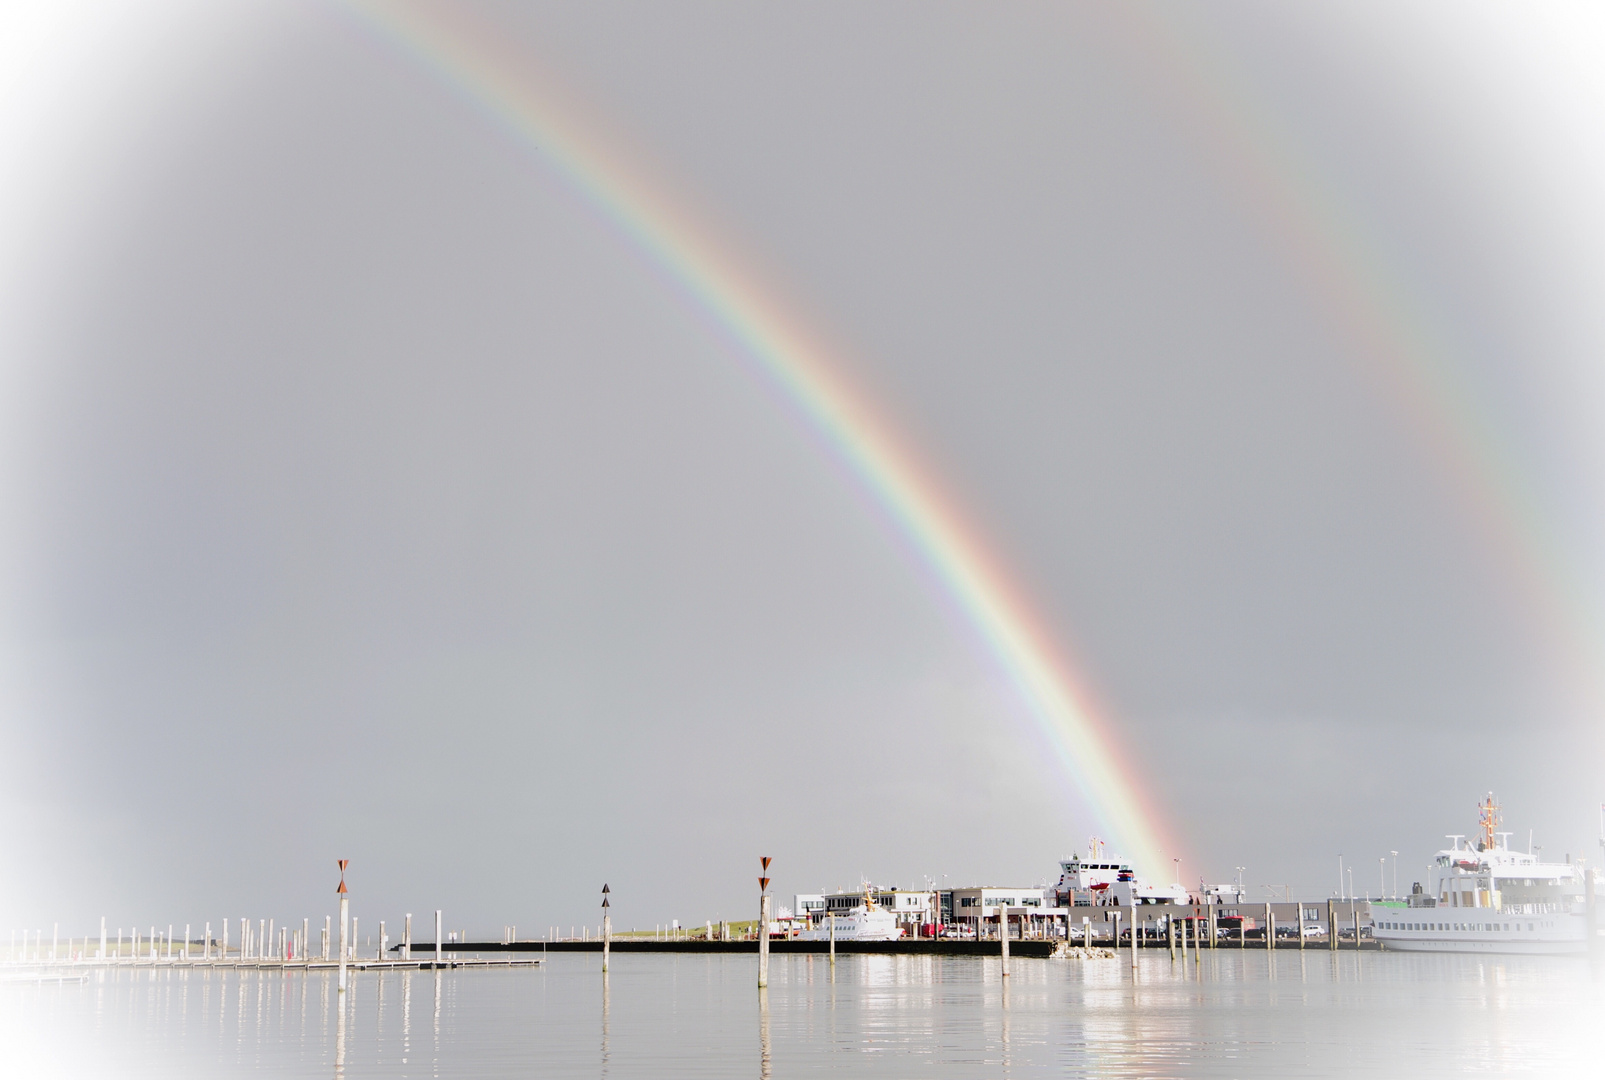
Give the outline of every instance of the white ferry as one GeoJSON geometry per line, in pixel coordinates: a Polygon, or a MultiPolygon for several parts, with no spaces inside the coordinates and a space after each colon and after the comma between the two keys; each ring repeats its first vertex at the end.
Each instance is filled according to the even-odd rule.
{"type": "Polygon", "coordinates": [[[1412,951],[1544,954],[1572,954],[1586,951],[1587,920],[1584,874],[1572,863],[1545,863],[1533,854],[1509,849],[1509,832],[1499,832],[1500,810],[1491,793],[1480,807],[1480,831],[1475,843],[1466,843],[1464,835],[1451,835],[1452,846],[1437,853],[1427,888],[1416,882],[1407,900],[1372,902],[1373,936],[1388,949],[1412,951]]]}
{"type": "Polygon", "coordinates": [[[1140,880],[1129,865],[1108,852],[1104,842],[1092,836],[1086,860],[1077,855],[1060,862],[1062,875],[1054,891],[1059,906],[1129,906],[1143,904],[1187,904],[1190,899],[1187,889],[1179,883],[1166,886],[1154,886],[1140,880]]]}
{"type": "Polygon", "coordinates": [[[825,915],[817,927],[799,933],[795,939],[806,941],[829,941],[833,935],[837,942],[858,941],[893,941],[902,937],[903,931],[892,912],[878,905],[866,885],[864,902],[854,907],[845,915],[825,915]]]}

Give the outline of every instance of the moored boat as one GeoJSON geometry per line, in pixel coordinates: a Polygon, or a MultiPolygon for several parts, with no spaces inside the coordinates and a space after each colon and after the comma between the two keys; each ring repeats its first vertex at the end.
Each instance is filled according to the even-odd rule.
{"type": "Polygon", "coordinates": [[[1185,904],[1191,901],[1187,889],[1179,883],[1156,887],[1141,880],[1129,864],[1110,853],[1102,841],[1093,836],[1085,860],[1078,853],[1060,862],[1061,877],[1054,890],[1056,901],[1060,907],[1087,906],[1130,906],[1148,904],[1185,904]]]}
{"type": "Polygon", "coordinates": [[[1452,846],[1436,853],[1427,883],[1415,883],[1409,896],[1403,900],[1372,902],[1373,935],[1386,949],[1406,951],[1549,954],[1571,954],[1585,952],[1587,941],[1586,879],[1580,866],[1542,861],[1535,853],[1510,850],[1508,832],[1499,832],[1500,810],[1491,793],[1479,807],[1479,832],[1472,842],[1463,835],[1451,835],[1452,846]]]}
{"type": "Polygon", "coordinates": [[[876,903],[870,889],[866,886],[864,901],[853,908],[845,915],[824,915],[817,927],[797,933],[796,939],[806,941],[827,941],[833,938],[838,942],[857,941],[892,941],[904,936],[894,914],[876,903]]]}

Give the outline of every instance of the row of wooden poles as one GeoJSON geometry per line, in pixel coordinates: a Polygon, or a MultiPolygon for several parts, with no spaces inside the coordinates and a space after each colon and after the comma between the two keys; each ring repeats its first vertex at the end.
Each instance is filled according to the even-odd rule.
{"type": "MultiPolygon", "coordinates": [[[[139,963],[314,963],[309,950],[310,920],[304,918],[300,930],[275,925],[274,919],[261,919],[253,926],[250,918],[239,918],[238,946],[231,945],[229,919],[221,922],[221,936],[214,936],[211,922],[205,923],[200,941],[191,940],[192,924],[185,924],[182,938],[175,939],[173,924],[164,933],[153,925],[145,935],[137,927],[125,933],[120,926],[112,940],[106,918],[102,916],[98,941],[90,935],[67,938],[63,952],[58,923],[53,926],[51,946],[44,948],[41,929],[30,932],[23,930],[20,950],[17,944],[17,932],[13,929],[7,958],[13,963],[114,963],[124,961],[139,963]]],[[[348,897],[342,896],[337,959],[356,961],[358,920],[349,916],[348,897]]],[[[331,942],[334,938],[333,916],[325,916],[317,962],[330,962],[331,942]]],[[[412,914],[405,915],[400,959],[412,959],[412,914]]],[[[436,910],[434,952],[439,960],[444,952],[443,912],[436,910]]],[[[390,945],[385,921],[379,921],[379,941],[375,959],[383,960],[390,945]]]]}

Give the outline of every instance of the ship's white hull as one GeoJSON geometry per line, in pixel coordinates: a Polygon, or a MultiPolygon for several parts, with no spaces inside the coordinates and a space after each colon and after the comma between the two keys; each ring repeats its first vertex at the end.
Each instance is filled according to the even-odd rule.
{"type": "Polygon", "coordinates": [[[1519,939],[1512,935],[1488,934],[1465,938],[1421,936],[1387,935],[1379,933],[1376,938],[1388,951],[1410,951],[1448,953],[1543,955],[1582,955],[1586,950],[1586,942],[1580,938],[1572,941],[1519,939]]]}
{"type": "MultiPolygon", "coordinates": [[[[1383,908],[1373,930],[1374,938],[1389,950],[1452,953],[1546,955],[1583,954],[1586,950],[1586,925],[1583,916],[1572,914],[1551,914],[1534,917],[1493,916],[1499,923],[1458,924],[1454,927],[1412,928],[1398,925],[1399,921],[1418,922],[1430,911],[1440,917],[1456,909],[1420,909],[1407,915],[1383,908]]],[[[1455,914],[1466,916],[1465,908],[1455,914]]],[[[1493,913],[1481,913],[1484,919],[1493,913]]]]}
{"type": "MultiPolygon", "coordinates": [[[[898,940],[903,934],[893,915],[880,909],[865,914],[860,907],[853,915],[837,918],[833,938],[838,942],[863,941],[887,941],[898,940]]],[[[805,931],[797,935],[797,940],[810,941],[829,941],[833,937],[827,919],[826,924],[818,928],[805,931]]]]}

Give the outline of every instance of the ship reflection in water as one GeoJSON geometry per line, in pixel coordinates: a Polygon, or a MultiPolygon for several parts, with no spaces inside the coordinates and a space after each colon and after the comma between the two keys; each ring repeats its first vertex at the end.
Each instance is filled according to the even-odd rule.
{"type": "Polygon", "coordinates": [[[1585,957],[1216,951],[1193,963],[1173,962],[1162,951],[1117,961],[1015,960],[1005,981],[995,958],[856,955],[838,957],[775,956],[767,993],[757,992],[753,956],[616,954],[606,981],[593,954],[554,955],[542,969],[436,972],[427,987],[432,1008],[422,1030],[412,1004],[413,972],[358,973],[341,1009],[329,975],[319,972],[107,969],[81,981],[0,983],[0,1075],[226,1076],[249,1073],[325,1076],[452,1076],[767,1077],[830,1070],[856,1076],[1178,1076],[1582,1074],[1599,1058],[1598,1033],[1605,1029],[1605,970],[1585,957]]]}

